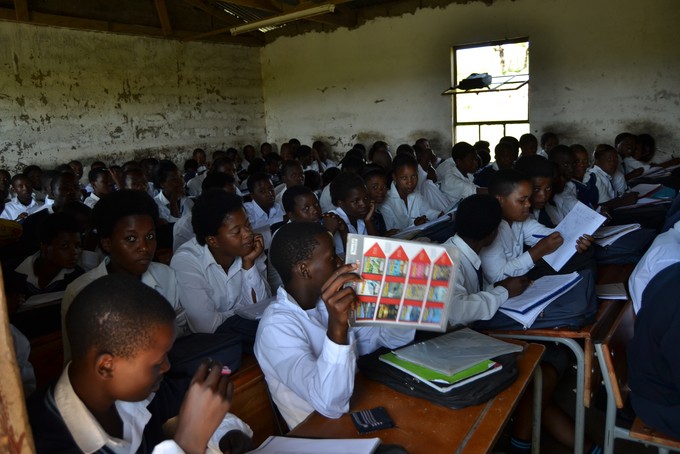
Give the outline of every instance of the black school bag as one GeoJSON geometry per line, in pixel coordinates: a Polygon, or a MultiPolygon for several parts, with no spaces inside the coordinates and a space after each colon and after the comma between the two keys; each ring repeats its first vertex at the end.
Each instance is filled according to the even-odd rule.
{"type": "Polygon", "coordinates": [[[379,356],[392,351],[386,348],[381,348],[370,354],[362,356],[357,360],[360,371],[370,379],[380,382],[397,391],[408,395],[418,397],[440,405],[454,409],[459,409],[484,403],[498,394],[512,384],[518,376],[518,370],[516,366],[517,353],[509,353],[492,359],[504,366],[500,371],[481,378],[477,380],[444,393],[438,391],[423,383],[418,379],[386,363],[379,360],[379,356]]]}

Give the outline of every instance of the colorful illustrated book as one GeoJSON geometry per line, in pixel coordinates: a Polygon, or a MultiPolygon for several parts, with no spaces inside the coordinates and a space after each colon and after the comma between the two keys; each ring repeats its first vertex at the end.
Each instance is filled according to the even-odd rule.
{"type": "Polygon", "coordinates": [[[445,331],[447,324],[448,307],[452,302],[452,291],[455,281],[457,262],[456,252],[441,245],[352,234],[348,234],[345,263],[359,263],[358,271],[364,280],[354,285],[359,301],[352,315],[351,322],[353,326],[372,324],[394,324],[414,327],[418,329],[436,331],[445,331]]]}

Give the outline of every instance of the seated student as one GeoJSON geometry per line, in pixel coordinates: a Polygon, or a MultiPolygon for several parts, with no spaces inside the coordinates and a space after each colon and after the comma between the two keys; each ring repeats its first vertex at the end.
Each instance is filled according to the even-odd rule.
{"type": "Polygon", "coordinates": [[[12,190],[15,195],[10,202],[7,202],[4,209],[0,215],[0,219],[4,219],[21,222],[30,215],[42,210],[43,203],[39,202],[32,197],[33,189],[30,181],[26,175],[22,174],[16,174],[11,180],[11,186],[12,190]]]}
{"type": "Polygon", "coordinates": [[[251,175],[248,170],[250,166],[254,161],[257,157],[256,156],[256,152],[255,148],[251,145],[245,145],[242,150],[243,155],[243,159],[241,162],[241,168],[247,170],[247,176],[251,175]]]}
{"type": "Polygon", "coordinates": [[[207,167],[206,152],[201,148],[195,148],[192,153],[192,159],[196,160],[197,165],[196,174],[201,174],[207,171],[208,165],[207,167]]]}
{"type": "Polygon", "coordinates": [[[393,161],[392,165],[393,181],[386,199],[380,207],[388,230],[395,229],[401,230],[410,226],[423,224],[429,220],[437,219],[441,212],[432,208],[416,190],[418,181],[417,162],[413,157],[406,155],[398,155],[393,161]]]}
{"type": "MultiPolygon", "coordinates": [[[[538,154],[538,139],[532,134],[528,133],[522,135],[519,140],[519,143],[521,151],[521,156],[529,156],[538,154]]],[[[547,158],[547,156],[543,156],[543,154],[539,154],[542,156],[547,158]]]]}
{"type": "Polygon", "coordinates": [[[88,177],[89,182],[92,188],[92,193],[84,200],[84,204],[91,208],[93,208],[100,199],[102,197],[112,192],[113,192],[113,183],[111,178],[111,174],[107,168],[95,168],[89,172],[88,177]]]}
{"type": "Polygon", "coordinates": [[[546,132],[541,135],[540,141],[541,149],[537,151],[537,154],[547,158],[550,150],[555,146],[559,145],[559,141],[558,137],[555,133],[551,132],[546,132]]]}
{"type": "Polygon", "coordinates": [[[333,167],[337,167],[337,163],[332,160],[328,158],[328,148],[326,144],[322,141],[314,141],[312,145],[313,157],[317,162],[319,167],[318,172],[321,174],[326,170],[333,167]]]}
{"type": "Polygon", "coordinates": [[[304,181],[304,176],[302,166],[299,161],[290,160],[286,161],[283,161],[281,168],[281,184],[275,188],[276,198],[276,202],[280,204],[284,193],[288,188],[296,186],[303,185],[304,181]]]}
{"type": "Polygon", "coordinates": [[[272,181],[272,184],[276,187],[280,184],[281,180],[280,172],[282,159],[277,153],[272,152],[264,156],[266,170],[272,181]]]}
{"type": "Polygon", "coordinates": [[[455,207],[463,199],[473,194],[486,192],[486,190],[478,187],[473,181],[473,175],[477,169],[478,161],[478,156],[473,146],[466,142],[459,142],[453,146],[451,153],[455,165],[450,169],[450,173],[441,187],[441,190],[447,198],[449,203],[449,207],[455,207]]]}
{"type": "Polygon", "coordinates": [[[327,417],[337,418],[348,411],[355,379],[357,356],[367,354],[381,346],[396,348],[409,342],[414,338],[415,330],[401,327],[370,327],[352,328],[348,326],[349,312],[356,298],[353,290],[343,285],[359,280],[354,263],[342,266],[336,254],[332,238],[324,227],[315,223],[288,223],[276,233],[270,252],[271,262],[281,275],[283,286],[278,289],[276,300],[265,310],[258,329],[255,348],[255,354],[264,374],[273,399],[290,428],[295,427],[315,410],[327,417]]]}
{"type": "Polygon", "coordinates": [[[609,210],[622,206],[633,204],[637,201],[637,193],[628,193],[624,194],[620,189],[616,189],[613,179],[618,169],[618,156],[616,151],[613,147],[599,144],[594,153],[594,163],[591,169],[588,170],[584,179],[590,179],[593,174],[595,177],[595,183],[598,193],[598,204],[609,210]]]}
{"type": "Polygon", "coordinates": [[[252,432],[246,424],[229,412],[233,389],[226,376],[221,375],[222,364],[205,361],[197,370],[192,381],[164,379],[162,375],[170,369],[167,355],[173,344],[175,335],[175,313],[162,295],[128,275],[111,275],[98,279],[83,289],[68,310],[65,326],[68,337],[73,340],[72,358],[55,384],[33,396],[28,405],[30,422],[37,452],[108,452],[127,453],[176,452],[222,452],[243,443],[248,445],[252,432]],[[178,423],[173,440],[165,440],[162,424],[179,414],[178,423]]]}
{"type": "Polygon", "coordinates": [[[512,143],[501,141],[496,146],[494,150],[495,161],[482,169],[475,174],[474,181],[475,184],[480,187],[488,187],[492,176],[500,170],[511,169],[518,156],[515,148],[512,143]]]}
{"type": "Polygon", "coordinates": [[[295,154],[295,159],[301,163],[303,168],[303,172],[309,170],[313,170],[319,172],[326,169],[320,169],[319,164],[313,157],[313,152],[312,148],[307,145],[302,145],[296,149],[295,154]]]}
{"type": "Polygon", "coordinates": [[[431,149],[415,144],[413,148],[417,160],[419,164],[418,169],[418,184],[417,189],[429,204],[435,209],[442,211],[447,211],[451,207],[447,198],[442,192],[436,183],[437,179],[437,175],[433,166],[437,159],[431,149]]]}
{"type": "Polygon", "coordinates": [[[465,324],[479,320],[487,320],[493,317],[501,305],[509,298],[521,294],[531,282],[526,276],[510,277],[494,283],[484,280],[481,266],[480,251],[491,244],[496,236],[502,213],[498,201],[490,195],[474,194],[462,200],[456,213],[456,234],[444,243],[458,250],[460,262],[452,299],[455,304],[450,304],[449,319],[450,325],[465,324]]]}
{"type": "Polygon", "coordinates": [[[575,144],[570,146],[574,154],[573,176],[572,180],[577,192],[577,197],[579,201],[592,208],[597,207],[599,195],[596,185],[596,175],[590,174],[587,180],[585,178],[587,171],[590,166],[589,155],[586,149],[581,145],[575,144]]]}
{"type": "Polygon", "coordinates": [[[564,205],[568,206],[558,206],[553,200],[553,189],[557,180],[559,188],[563,192],[564,186],[562,177],[556,177],[555,164],[542,156],[536,155],[522,156],[515,162],[515,170],[521,172],[529,178],[532,185],[532,192],[530,198],[531,209],[530,212],[530,217],[546,227],[553,228],[564,218],[577,202],[575,199],[569,199],[564,205]]]}
{"type": "Polygon", "coordinates": [[[32,189],[32,196],[36,201],[44,203],[47,193],[46,189],[43,185],[42,170],[39,166],[35,165],[29,165],[24,168],[23,173],[27,177],[30,182],[32,189]]]}
{"type": "Polygon", "coordinates": [[[130,168],[124,172],[123,177],[124,185],[124,189],[128,189],[133,190],[142,191],[146,192],[148,185],[146,178],[143,171],[139,168],[130,168]]]}
{"type": "Polygon", "coordinates": [[[332,202],[337,208],[331,211],[336,214],[343,220],[347,227],[347,231],[342,233],[338,232],[334,235],[334,239],[336,251],[341,258],[344,258],[345,248],[348,233],[353,233],[363,235],[377,235],[378,233],[371,220],[375,206],[372,206],[368,197],[365,184],[362,178],[352,173],[343,173],[331,182],[331,192],[332,202]]]}
{"type": "MultiPolygon", "coordinates": [[[[167,266],[152,261],[157,247],[156,231],[158,220],[158,207],[149,195],[130,190],[120,190],[102,198],[92,211],[93,224],[99,235],[101,248],[108,255],[98,266],[79,277],[67,287],[62,302],[62,331],[64,332],[65,315],[76,296],[92,281],[109,274],[125,274],[134,276],[144,284],[154,289],[169,301],[177,316],[178,337],[189,333],[189,329],[183,307],[180,302],[175,272],[167,266]]],[[[70,340],[67,334],[63,334],[65,362],[70,359],[70,340]]]]}
{"type": "Polygon", "coordinates": [[[380,207],[387,195],[388,187],[387,177],[383,169],[377,166],[367,166],[362,176],[365,182],[369,199],[372,204],[375,208],[371,220],[377,232],[377,236],[390,236],[396,233],[396,230],[387,230],[384,218],[380,211],[380,207]]]}
{"type": "Polygon", "coordinates": [[[188,159],[184,161],[183,170],[183,179],[185,183],[187,183],[198,174],[198,162],[194,159],[188,159]]]}
{"type": "MultiPolygon", "coordinates": [[[[342,173],[353,173],[359,175],[363,172],[365,165],[361,159],[356,156],[361,154],[361,152],[357,150],[350,150],[340,163],[340,168],[336,168],[336,170],[329,169],[329,174],[325,176],[328,181],[329,177],[331,181],[342,173]]],[[[335,207],[331,201],[330,188],[330,182],[323,188],[319,200],[321,208],[324,213],[332,211],[335,207]]]]}
{"type": "Polygon", "coordinates": [[[192,213],[192,225],[196,237],[181,246],[173,256],[171,266],[176,272],[179,292],[192,330],[198,333],[222,333],[237,332],[245,337],[246,346],[254,341],[257,322],[241,318],[234,313],[239,307],[259,302],[269,297],[271,293],[267,284],[263,260],[264,242],[262,235],[254,234],[240,197],[218,189],[212,189],[198,197],[192,213]]]}
{"type": "Polygon", "coordinates": [[[157,169],[155,184],[159,188],[159,192],[154,198],[159,208],[159,219],[169,223],[177,222],[180,218],[189,214],[193,203],[192,199],[185,197],[185,193],[184,182],[177,166],[169,160],[164,160],[159,162],[157,169]]]}
{"type": "Polygon", "coordinates": [[[257,230],[283,221],[284,213],[281,204],[275,201],[274,187],[269,177],[266,173],[261,172],[251,174],[248,178],[247,185],[252,201],[244,203],[244,207],[248,216],[252,229],[257,230]]]}
{"type": "Polygon", "coordinates": [[[307,222],[320,223],[329,230],[330,233],[334,235],[337,233],[346,236],[347,230],[347,225],[336,213],[330,212],[322,214],[318,199],[310,189],[304,186],[296,186],[287,191],[282,200],[284,209],[288,218],[288,222],[307,222]]]}

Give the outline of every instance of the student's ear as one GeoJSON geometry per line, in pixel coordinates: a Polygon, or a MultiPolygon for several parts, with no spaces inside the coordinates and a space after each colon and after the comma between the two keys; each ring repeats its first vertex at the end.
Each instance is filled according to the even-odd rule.
{"type": "Polygon", "coordinates": [[[307,262],[306,261],[302,261],[295,265],[295,273],[299,275],[302,279],[307,280],[311,279],[311,274],[309,266],[307,262]]]}
{"type": "Polygon", "coordinates": [[[495,197],[501,206],[501,209],[503,206],[505,201],[505,197],[501,195],[496,195],[495,197]]]}
{"type": "Polygon", "coordinates": [[[100,245],[103,251],[107,253],[108,254],[110,253],[111,249],[112,242],[110,237],[105,237],[107,238],[101,238],[100,241],[100,245]]]}
{"type": "Polygon", "coordinates": [[[113,355],[109,353],[102,353],[96,356],[95,362],[95,366],[96,372],[98,377],[104,380],[108,380],[112,378],[115,368],[115,359],[113,355]]]}
{"type": "Polygon", "coordinates": [[[205,238],[205,242],[209,247],[216,248],[218,247],[217,241],[215,236],[206,236],[205,238]]]}

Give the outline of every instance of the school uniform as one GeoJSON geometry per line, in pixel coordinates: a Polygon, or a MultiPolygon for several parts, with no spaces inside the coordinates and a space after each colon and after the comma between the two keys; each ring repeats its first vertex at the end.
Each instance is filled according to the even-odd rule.
{"type": "Polygon", "coordinates": [[[95,193],[91,193],[84,201],[83,203],[90,208],[93,208],[100,199],[95,193]]]}
{"type": "Polygon", "coordinates": [[[545,158],[545,159],[549,159],[547,151],[541,148],[542,149],[538,149],[536,153],[539,156],[541,156],[545,158]]]}
{"type": "Polygon", "coordinates": [[[192,222],[192,214],[190,213],[186,216],[184,216],[174,223],[173,228],[173,253],[175,253],[179,247],[190,240],[195,237],[192,222]]]}
{"type": "Polygon", "coordinates": [[[11,333],[17,362],[17,367],[20,373],[25,396],[28,397],[36,390],[36,379],[34,369],[29,360],[30,350],[30,343],[25,335],[19,331],[16,327],[9,323],[10,333],[11,333]]]}
{"type": "MultiPolygon", "coordinates": [[[[153,199],[160,192],[157,188],[156,190],[155,184],[152,182],[148,182],[147,185],[147,192],[153,199]]],[[[92,192],[92,188],[90,185],[87,189],[86,187],[87,192],[90,193],[92,192]]]]}
{"type": "Polygon", "coordinates": [[[441,190],[448,200],[450,208],[458,205],[460,201],[469,196],[477,193],[477,186],[473,181],[473,177],[470,175],[463,175],[461,171],[455,165],[450,168],[449,175],[441,187],[441,190]]]}
{"type": "Polygon", "coordinates": [[[328,322],[328,313],[323,301],[319,300],[314,308],[304,311],[281,286],[275,299],[265,311],[259,325],[255,346],[255,354],[263,372],[273,399],[290,428],[295,427],[315,410],[328,418],[338,418],[349,410],[349,401],[353,392],[358,356],[370,353],[380,347],[397,348],[411,341],[415,334],[415,329],[394,328],[379,326],[349,328],[347,345],[336,344],[327,336],[328,322]]]}
{"type": "Polygon", "coordinates": [[[385,221],[387,229],[404,229],[410,226],[414,225],[414,220],[419,217],[425,215],[429,221],[436,219],[440,212],[432,208],[417,190],[407,195],[407,204],[401,199],[394,183],[392,183],[390,189],[384,202],[380,205],[380,209],[385,221]]]}
{"type": "Polygon", "coordinates": [[[418,180],[417,189],[430,206],[434,209],[444,212],[448,211],[451,207],[451,206],[447,198],[442,192],[437,184],[428,178],[428,173],[418,164],[418,180]]]}
{"type": "Polygon", "coordinates": [[[43,208],[43,203],[31,198],[29,205],[25,205],[15,196],[11,201],[5,204],[5,208],[0,215],[0,219],[5,219],[14,221],[23,213],[27,213],[29,216],[39,211],[43,208]]]}
{"type": "Polygon", "coordinates": [[[271,295],[266,279],[266,273],[262,264],[257,262],[248,270],[242,269],[242,258],[237,256],[227,272],[215,260],[207,245],[199,245],[195,238],[181,246],[174,255],[171,262],[171,267],[175,271],[179,298],[183,303],[192,332],[201,333],[213,333],[224,323],[235,314],[236,308],[263,300],[271,295]],[[256,301],[252,301],[254,291],[256,301]]]}
{"type": "Polygon", "coordinates": [[[275,194],[275,202],[281,205],[282,205],[282,198],[287,188],[286,183],[282,183],[280,184],[274,188],[275,194]]]}
{"type": "Polygon", "coordinates": [[[435,169],[437,176],[438,184],[443,185],[450,173],[452,167],[455,167],[455,162],[451,156],[440,163],[435,169]]]}
{"type": "Polygon", "coordinates": [[[622,194],[618,194],[613,185],[613,177],[607,173],[598,166],[595,165],[585,173],[584,180],[586,181],[591,178],[592,174],[595,178],[595,186],[598,192],[598,204],[604,203],[615,198],[622,194]]]}
{"type": "Polygon", "coordinates": [[[27,299],[34,295],[64,291],[69,284],[84,273],[84,270],[79,266],[69,269],[62,269],[44,288],[40,288],[39,284],[39,280],[34,271],[34,266],[36,261],[40,256],[42,252],[37,252],[13,264],[8,263],[7,269],[9,269],[5,278],[7,293],[19,293],[25,295],[27,299]]]}
{"type": "Polygon", "coordinates": [[[176,217],[172,215],[169,206],[170,202],[164,195],[163,191],[160,191],[154,198],[159,209],[159,218],[171,223],[177,222],[180,218],[190,214],[193,206],[193,200],[187,197],[181,197],[179,203],[180,216],[176,217]]]}
{"type": "MultiPolygon", "coordinates": [[[[161,383],[159,390],[140,402],[116,401],[115,405],[123,425],[123,439],[112,437],[101,426],[75,392],[69,378],[69,364],[65,368],[56,384],[32,398],[28,405],[30,421],[37,452],[59,452],[114,453],[134,453],[179,454],[184,452],[174,440],[166,440],[162,426],[165,422],[178,414],[182,400],[189,386],[189,380],[173,380],[165,378],[161,383]]],[[[249,426],[229,412],[209,439],[206,453],[220,453],[219,441],[228,431],[239,430],[249,436],[253,434],[249,426]]]]}
{"type": "Polygon", "coordinates": [[[627,174],[640,168],[644,169],[643,170],[643,174],[651,170],[652,166],[646,163],[640,161],[631,156],[623,158],[623,166],[627,174]]]}
{"type": "Polygon", "coordinates": [[[508,298],[508,291],[502,286],[495,287],[484,279],[479,256],[459,235],[455,235],[442,244],[459,251],[459,267],[449,307],[448,319],[450,324],[466,324],[479,320],[489,320],[494,316],[498,309],[508,298]]]}
{"type": "Polygon", "coordinates": [[[555,225],[559,224],[574,207],[578,202],[578,193],[576,185],[572,181],[568,181],[561,193],[554,193],[552,198],[545,206],[546,211],[555,225]]]}
{"type": "Polygon", "coordinates": [[[541,239],[533,235],[537,235],[542,237],[552,234],[554,230],[543,226],[532,218],[522,222],[513,222],[511,226],[507,221],[502,220],[499,226],[497,235],[493,243],[480,252],[485,279],[492,284],[509,277],[523,276],[534,267],[534,263],[528,251],[524,253],[524,246],[533,246],[541,239]]]}
{"type": "Polygon", "coordinates": [[[635,312],[637,313],[641,308],[643,293],[651,279],[660,272],[666,268],[680,261],[680,220],[668,231],[658,235],[636,266],[629,278],[629,290],[635,312]]]}
{"type": "MultiPolygon", "coordinates": [[[[336,208],[336,209],[329,211],[335,214],[343,220],[347,226],[348,229],[348,233],[352,233],[362,235],[368,235],[364,219],[356,219],[357,226],[355,228],[350,221],[349,217],[346,213],[342,208],[336,208]]],[[[345,250],[342,243],[342,235],[337,231],[334,235],[334,241],[336,253],[342,258],[344,259],[345,255],[345,250]]]]}
{"type": "Polygon", "coordinates": [[[319,202],[322,213],[326,213],[331,211],[337,207],[332,203],[332,198],[330,192],[330,183],[324,187],[319,198],[319,202]]]}
{"type": "Polygon", "coordinates": [[[272,225],[283,221],[283,218],[285,214],[283,209],[280,203],[275,203],[269,210],[269,212],[266,212],[254,201],[244,203],[244,207],[245,209],[253,230],[257,230],[263,227],[272,225]]]}
{"type": "MultiPolygon", "coordinates": [[[[185,310],[180,302],[177,279],[174,270],[167,266],[156,262],[151,262],[147,270],[141,277],[141,282],[161,294],[172,306],[176,315],[177,338],[190,333],[190,327],[185,310]]],[[[110,262],[110,258],[106,257],[99,266],[84,274],[67,286],[62,301],[61,307],[62,329],[64,348],[64,363],[71,360],[70,342],[65,327],[65,320],[67,311],[75,298],[87,285],[101,277],[108,275],[107,267],[110,262]]]]}
{"type": "Polygon", "coordinates": [[[488,187],[490,183],[491,179],[495,173],[499,171],[498,164],[494,162],[489,164],[477,172],[475,174],[473,181],[478,187],[488,187]]]}
{"type": "Polygon", "coordinates": [[[575,179],[572,180],[576,190],[578,200],[591,208],[595,208],[598,204],[598,198],[599,196],[596,184],[597,177],[593,173],[584,175],[584,181],[580,181],[575,179]]]}

